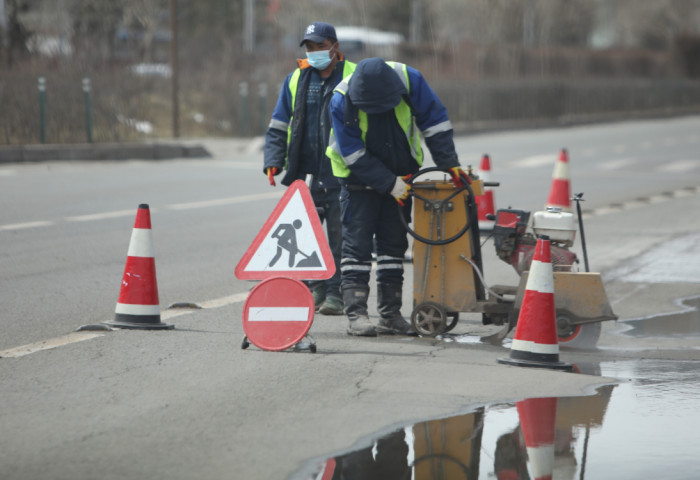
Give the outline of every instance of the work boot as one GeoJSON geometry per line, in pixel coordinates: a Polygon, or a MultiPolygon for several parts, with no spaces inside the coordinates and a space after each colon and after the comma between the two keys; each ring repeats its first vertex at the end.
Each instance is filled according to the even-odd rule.
{"type": "Polygon", "coordinates": [[[328,295],[324,301],[318,309],[318,312],[324,315],[342,315],[344,312],[343,306],[344,307],[342,299],[338,297],[332,295],[328,295]]]}
{"type": "Polygon", "coordinates": [[[344,303],[344,311],[350,321],[347,330],[348,335],[363,336],[369,336],[373,337],[377,335],[375,328],[370,322],[367,310],[367,301],[369,294],[369,287],[361,285],[355,285],[342,288],[343,299],[344,303]]]}
{"type": "Polygon", "coordinates": [[[319,312],[319,309],[326,299],[326,286],[322,284],[310,287],[314,301],[315,311],[319,312]]]}
{"type": "Polygon", "coordinates": [[[377,333],[416,336],[417,332],[410,323],[406,321],[400,312],[402,304],[402,285],[378,283],[378,306],[377,308],[381,318],[376,328],[377,333]]]}

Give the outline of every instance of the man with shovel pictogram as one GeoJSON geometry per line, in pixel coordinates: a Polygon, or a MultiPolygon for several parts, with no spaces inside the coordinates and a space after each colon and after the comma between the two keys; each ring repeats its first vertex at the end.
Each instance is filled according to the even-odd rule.
{"type": "Polygon", "coordinates": [[[305,258],[299,261],[296,265],[297,268],[304,267],[318,267],[322,265],[315,250],[310,256],[306,254],[299,249],[297,245],[296,231],[302,226],[301,220],[296,219],[290,224],[280,224],[270,237],[277,240],[277,250],[275,255],[269,263],[269,267],[273,267],[281,257],[283,250],[287,251],[289,256],[288,265],[290,268],[295,267],[295,258],[297,253],[301,254],[305,258]]]}

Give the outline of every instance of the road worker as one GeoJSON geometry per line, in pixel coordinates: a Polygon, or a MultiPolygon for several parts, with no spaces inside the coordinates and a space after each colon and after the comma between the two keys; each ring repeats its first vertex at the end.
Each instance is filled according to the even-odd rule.
{"type": "Polygon", "coordinates": [[[325,153],[331,127],[328,108],[335,86],[355,69],[355,64],[345,60],[339,49],[335,28],[330,24],[322,22],[312,22],[306,29],[300,46],[305,47],[307,58],[297,60],[298,67],[285,78],[265,138],[263,170],[272,186],[276,184],[274,177],[285,171],[280,183],[286,186],[299,179],[304,180],[309,173],[314,177],[310,189],[312,197],[322,222],[325,222],[328,242],[336,265],[336,274],[328,280],[309,282],[314,298],[316,310],[325,315],[343,315],[343,306],[340,291],[340,262],[342,238],[339,197],[340,185],[333,175],[325,153]]]}
{"type": "Polygon", "coordinates": [[[332,134],[327,151],[335,175],[342,185],[341,200],[343,243],[341,265],[341,286],[345,313],[349,320],[348,335],[374,336],[378,333],[412,335],[417,333],[401,314],[404,256],[408,246],[407,233],[399,215],[404,215],[409,221],[411,204],[406,176],[417,173],[422,164],[421,133],[437,166],[450,173],[456,185],[461,186],[466,175],[460,167],[453,140],[453,131],[446,109],[419,71],[402,63],[386,62],[379,58],[368,58],[359,62],[354,73],[338,85],[331,101],[332,134]],[[373,243],[376,247],[377,308],[380,318],[376,327],[370,322],[367,307],[373,243]],[[399,210],[397,200],[402,206],[399,210]]]}

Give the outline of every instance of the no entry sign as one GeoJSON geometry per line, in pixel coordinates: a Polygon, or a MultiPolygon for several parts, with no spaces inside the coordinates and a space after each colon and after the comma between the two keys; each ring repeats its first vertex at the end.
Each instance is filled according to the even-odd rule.
{"type": "Polygon", "coordinates": [[[298,280],[285,277],[273,277],[263,281],[251,290],[244,305],[243,314],[243,329],[250,342],[263,350],[278,351],[289,348],[302,340],[312,325],[314,313],[314,304],[313,297],[308,287],[298,280]]]}

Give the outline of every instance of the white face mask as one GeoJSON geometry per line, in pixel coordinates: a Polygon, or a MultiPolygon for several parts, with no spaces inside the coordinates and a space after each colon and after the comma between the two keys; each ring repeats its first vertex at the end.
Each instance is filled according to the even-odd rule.
{"type": "Polygon", "coordinates": [[[310,52],[308,50],[306,53],[309,63],[312,67],[318,70],[323,70],[330,65],[331,61],[330,53],[331,49],[327,50],[323,50],[310,52]]]}

